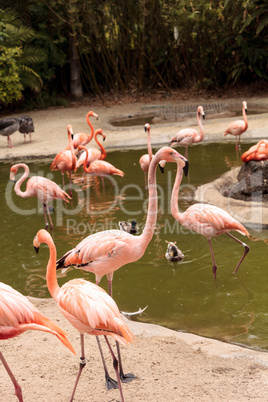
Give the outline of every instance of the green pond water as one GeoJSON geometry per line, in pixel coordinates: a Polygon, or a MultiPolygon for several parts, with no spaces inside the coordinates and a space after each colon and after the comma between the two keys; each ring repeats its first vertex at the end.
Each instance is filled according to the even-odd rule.
{"type": "MultiPolygon", "coordinates": [[[[248,230],[256,241],[246,240],[251,249],[236,275],[232,273],[243,252],[243,248],[225,234],[211,240],[218,266],[217,279],[213,279],[211,258],[207,240],[200,235],[191,233],[174,222],[170,212],[170,196],[175,177],[176,165],[168,163],[164,175],[158,170],[157,175],[159,198],[159,212],[156,232],[143,257],[137,262],[124,266],[115,272],[113,283],[113,296],[121,311],[132,312],[149,305],[144,313],[130,319],[158,324],[175,330],[184,331],[240,344],[255,348],[268,349],[268,322],[267,265],[268,246],[264,240],[268,238],[268,230],[248,230]],[[167,261],[164,255],[168,246],[164,240],[175,241],[185,255],[184,261],[177,263],[167,261]]],[[[105,178],[105,190],[99,180],[81,183],[82,169],[75,173],[73,186],[74,196],[69,205],[53,202],[54,210],[52,217],[55,227],[52,233],[59,257],[88,235],[94,232],[118,227],[118,221],[136,219],[140,228],[144,227],[147,211],[147,194],[144,188],[144,175],[139,166],[139,159],[146,149],[109,152],[106,160],[125,172],[125,177],[114,177],[114,188],[105,178]]],[[[42,205],[34,198],[23,199],[14,194],[14,185],[9,179],[10,163],[0,163],[1,210],[1,223],[0,242],[2,251],[1,272],[1,281],[10,285],[25,295],[44,298],[50,297],[46,285],[45,276],[49,253],[46,246],[42,245],[37,255],[32,244],[35,235],[40,228],[44,228],[42,205]]],[[[193,192],[196,187],[215,179],[232,167],[243,164],[236,154],[234,143],[195,145],[189,149],[190,176],[183,179],[178,208],[183,212],[193,201],[193,192]]],[[[51,161],[27,161],[31,174],[46,176],[61,185],[61,176],[59,172],[50,173],[49,168],[51,161]]],[[[76,276],[95,282],[95,275],[81,270],[72,269],[64,274],[58,273],[59,286],[76,276]]],[[[100,285],[107,290],[107,280],[104,276],[100,285]]],[[[242,153],[249,148],[250,144],[242,144],[242,153]]],[[[238,239],[245,240],[243,236],[237,234],[238,239]]]]}

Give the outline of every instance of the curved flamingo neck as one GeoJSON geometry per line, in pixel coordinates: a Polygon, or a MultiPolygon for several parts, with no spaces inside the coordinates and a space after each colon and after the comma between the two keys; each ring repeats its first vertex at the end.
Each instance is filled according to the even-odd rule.
{"type": "Polygon", "coordinates": [[[101,150],[101,158],[102,160],[106,158],[107,154],[106,150],[105,149],[102,144],[98,141],[97,137],[98,135],[102,135],[103,137],[103,134],[102,129],[97,129],[94,135],[94,137],[95,141],[100,148],[101,150]]]}
{"type": "Polygon", "coordinates": [[[183,218],[183,214],[180,213],[178,207],[178,201],[179,189],[182,179],[183,173],[181,168],[177,163],[177,170],[176,177],[172,192],[171,203],[171,213],[174,218],[175,219],[180,223],[182,222],[183,218]]]}
{"type": "Polygon", "coordinates": [[[202,119],[200,118],[201,114],[201,113],[198,109],[197,116],[197,120],[200,132],[199,136],[198,141],[196,141],[194,142],[199,142],[203,140],[204,136],[204,131],[202,121],[202,119]]]}
{"type": "Polygon", "coordinates": [[[56,272],[56,261],[57,257],[56,248],[54,243],[51,237],[48,233],[44,231],[44,233],[42,230],[43,235],[39,237],[40,242],[45,243],[48,245],[50,254],[49,259],[47,266],[46,276],[47,286],[50,293],[52,297],[56,300],[58,293],[60,290],[60,288],[57,281],[56,272]]]}
{"type": "Polygon", "coordinates": [[[90,127],[91,131],[89,142],[92,140],[94,133],[94,129],[92,124],[89,119],[89,117],[93,115],[93,113],[91,110],[89,113],[88,111],[86,118],[87,122],[90,127]]]}
{"type": "Polygon", "coordinates": [[[83,146],[79,146],[78,149],[81,150],[79,149],[84,149],[84,150],[86,153],[86,157],[83,164],[83,169],[86,173],[90,173],[90,165],[89,167],[87,166],[88,162],[87,163],[88,157],[88,150],[87,148],[83,146]]]}
{"type": "Polygon", "coordinates": [[[248,127],[248,123],[247,116],[244,105],[243,106],[242,110],[243,116],[243,117],[245,125],[245,131],[246,131],[248,127]]]}
{"type": "Polygon", "coordinates": [[[76,166],[76,161],[77,161],[74,148],[73,141],[71,137],[71,130],[73,130],[68,127],[67,130],[68,136],[68,140],[69,144],[67,148],[68,149],[70,149],[72,156],[72,170],[75,170],[76,166]]]}
{"type": "Polygon", "coordinates": [[[147,145],[149,157],[150,163],[153,157],[152,149],[151,144],[150,129],[149,127],[147,130],[147,145]]]}
{"type": "Polygon", "coordinates": [[[22,163],[21,163],[17,165],[17,169],[22,168],[24,169],[24,173],[21,177],[16,183],[14,189],[17,195],[23,198],[27,198],[28,196],[27,189],[24,191],[23,192],[20,188],[22,184],[26,179],[29,175],[29,168],[26,164],[22,163]]]}
{"type": "Polygon", "coordinates": [[[158,206],[158,202],[156,182],[156,172],[157,166],[161,159],[158,157],[154,157],[151,162],[149,168],[148,175],[148,179],[149,199],[147,217],[144,229],[142,233],[139,237],[142,246],[145,250],[147,246],[152,238],[155,229],[157,218],[158,206]]]}

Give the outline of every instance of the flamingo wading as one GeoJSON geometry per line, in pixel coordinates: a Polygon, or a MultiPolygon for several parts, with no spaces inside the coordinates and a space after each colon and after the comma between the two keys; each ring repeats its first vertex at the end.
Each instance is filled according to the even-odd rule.
{"type": "Polygon", "coordinates": [[[49,218],[51,231],[53,229],[53,225],[49,210],[47,203],[54,199],[61,199],[69,203],[70,196],[65,192],[54,182],[46,178],[39,176],[33,176],[28,179],[25,192],[20,189],[21,185],[29,175],[30,171],[28,166],[23,163],[18,163],[20,164],[13,165],[10,170],[10,180],[16,183],[15,186],[14,190],[17,195],[23,198],[33,197],[37,197],[43,204],[43,211],[45,219],[45,226],[48,227],[47,215],[46,214],[47,212],[49,218]],[[19,168],[24,168],[24,173],[18,181],[16,182],[15,177],[17,172],[19,168]]]}
{"type": "Polygon", "coordinates": [[[144,173],[145,177],[145,189],[147,189],[147,179],[146,175],[149,169],[150,164],[153,157],[152,149],[151,145],[150,130],[150,124],[148,123],[146,123],[144,127],[145,133],[147,133],[147,142],[148,154],[145,154],[140,157],[139,162],[140,166],[144,173]]]}
{"type": "Polygon", "coordinates": [[[92,124],[89,119],[90,116],[92,116],[96,118],[98,121],[98,115],[92,111],[89,111],[87,114],[86,119],[89,126],[91,130],[91,133],[89,134],[81,132],[77,133],[73,136],[73,140],[72,142],[75,150],[76,149],[77,149],[79,145],[83,145],[84,146],[89,143],[92,139],[94,134],[94,129],[92,124]]]}
{"type": "Polygon", "coordinates": [[[113,362],[117,377],[122,402],[123,397],[118,368],[118,362],[113,352],[106,335],[110,335],[123,345],[133,342],[135,338],[122,319],[118,308],[113,299],[101,288],[97,285],[83,279],[74,279],[66,283],[60,288],[58,284],[56,274],[56,248],[50,234],[43,229],[40,229],[34,239],[33,244],[37,252],[41,243],[46,243],[50,251],[50,256],[47,268],[46,279],[49,292],[56,302],[60,310],[65,317],[80,333],[81,351],[80,365],[71,398],[72,402],[81,373],[86,363],[85,357],[84,338],[85,333],[98,336],[103,334],[113,358],[113,362]]]}
{"type": "Polygon", "coordinates": [[[72,141],[73,130],[71,125],[68,125],[67,128],[68,139],[69,143],[66,149],[58,153],[54,159],[50,167],[50,171],[60,170],[62,177],[63,188],[65,187],[64,180],[64,173],[67,172],[69,173],[69,193],[72,198],[71,181],[71,176],[72,170],[76,171],[76,163],[77,161],[72,141]]]}
{"type": "Polygon", "coordinates": [[[211,238],[225,233],[244,247],[244,253],[237,265],[233,273],[236,273],[244,258],[250,249],[248,245],[244,243],[228,232],[231,231],[236,231],[243,235],[249,236],[248,232],[244,226],[225,211],[215,206],[199,203],[192,205],[184,212],[180,213],[178,209],[178,197],[179,189],[182,178],[182,170],[189,164],[185,157],[184,160],[178,158],[177,165],[177,174],[172,192],[171,205],[171,213],[176,220],[182,225],[188,229],[196,232],[207,238],[213,263],[213,274],[216,279],[216,272],[217,268],[211,242],[211,238]]]}
{"type": "Polygon", "coordinates": [[[247,114],[247,102],[243,100],[242,104],[242,108],[243,120],[238,120],[231,123],[227,128],[224,133],[224,136],[229,135],[227,134],[234,135],[236,138],[236,150],[241,149],[240,141],[241,135],[242,134],[246,131],[248,127],[247,114]]]}
{"type": "MultiPolygon", "coordinates": [[[[68,339],[64,331],[49,319],[40,313],[36,307],[24,296],[8,285],[0,282],[0,340],[3,340],[15,337],[29,330],[37,330],[53,334],[72,352],[75,354],[75,351],[68,339]]],[[[0,350],[0,358],[15,388],[15,393],[19,401],[22,402],[23,400],[22,390],[3,355],[0,350]]]]}
{"type": "MultiPolygon", "coordinates": [[[[148,214],[143,232],[138,236],[134,236],[129,233],[122,230],[107,230],[90,235],[83,240],[75,247],[62,256],[57,262],[57,269],[70,267],[69,266],[91,272],[95,274],[96,284],[99,284],[103,276],[106,275],[108,280],[109,294],[112,298],[112,283],[114,271],[127,264],[137,261],[143,256],[146,249],[153,236],[157,219],[158,201],[156,183],[156,171],[158,163],[164,159],[168,162],[174,162],[183,157],[175,150],[168,147],[164,147],[159,150],[151,161],[148,174],[149,192],[148,214]]],[[[120,363],[121,359],[119,354],[120,376],[123,381],[128,381],[133,378],[133,374],[124,374],[120,363]]],[[[109,386],[110,378],[109,376],[107,388],[109,386]]]]}
{"type": "Polygon", "coordinates": [[[205,118],[205,114],[204,110],[202,106],[198,106],[197,111],[197,120],[199,128],[200,134],[194,129],[190,128],[186,128],[179,131],[172,139],[169,145],[172,146],[181,146],[185,147],[185,157],[188,158],[188,146],[190,146],[194,143],[198,143],[202,141],[204,137],[204,131],[202,122],[201,117],[201,115],[203,119],[205,118]]]}

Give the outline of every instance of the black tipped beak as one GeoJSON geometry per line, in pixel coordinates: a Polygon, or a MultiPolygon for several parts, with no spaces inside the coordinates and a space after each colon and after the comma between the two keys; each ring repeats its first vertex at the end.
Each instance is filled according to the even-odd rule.
{"type": "Polygon", "coordinates": [[[203,120],[205,120],[205,114],[203,114],[202,118],[203,116],[203,120]]]}
{"type": "Polygon", "coordinates": [[[187,178],[189,167],[189,163],[187,159],[185,162],[185,166],[183,168],[184,173],[187,178]]]}
{"type": "Polygon", "coordinates": [[[245,112],[247,115],[247,109],[246,107],[245,112]]]}
{"type": "Polygon", "coordinates": [[[159,167],[162,174],[164,174],[164,167],[162,167],[159,163],[159,167]]]}
{"type": "Polygon", "coordinates": [[[103,137],[103,141],[105,141],[106,137],[103,137]]]}
{"type": "Polygon", "coordinates": [[[35,247],[34,245],[34,248],[37,254],[38,254],[39,250],[39,247],[35,247]]]}
{"type": "Polygon", "coordinates": [[[72,133],[71,136],[72,141],[74,136],[72,133]]]}

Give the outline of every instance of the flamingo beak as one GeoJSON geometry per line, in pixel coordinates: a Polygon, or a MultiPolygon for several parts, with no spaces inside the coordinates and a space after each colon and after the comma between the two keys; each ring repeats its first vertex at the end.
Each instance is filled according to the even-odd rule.
{"type": "Polygon", "coordinates": [[[75,135],[71,134],[71,138],[73,141],[74,136],[75,135]]]}
{"type": "Polygon", "coordinates": [[[187,178],[189,168],[189,164],[188,160],[183,161],[185,162],[185,166],[183,168],[184,173],[187,178]]]}
{"type": "Polygon", "coordinates": [[[38,254],[39,250],[39,247],[34,246],[34,248],[37,254],[38,254]]]}
{"type": "Polygon", "coordinates": [[[103,141],[105,141],[106,137],[103,137],[103,141]]]}
{"type": "Polygon", "coordinates": [[[245,108],[245,112],[247,115],[247,108],[245,108]]]}
{"type": "Polygon", "coordinates": [[[203,120],[205,120],[205,113],[203,113],[202,118],[203,116],[203,120]]]}
{"type": "Polygon", "coordinates": [[[14,172],[10,172],[10,180],[15,183],[16,183],[15,176],[14,172]]]}

